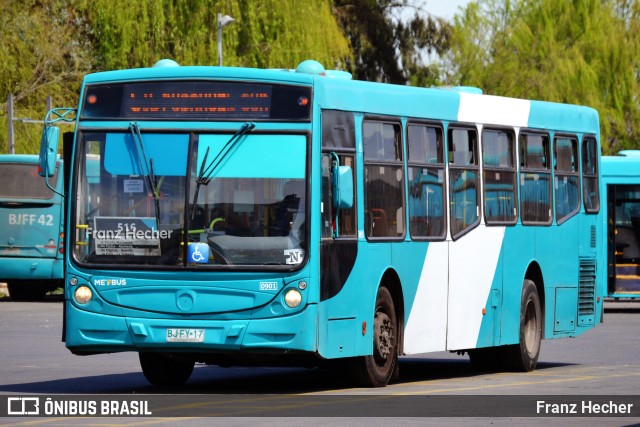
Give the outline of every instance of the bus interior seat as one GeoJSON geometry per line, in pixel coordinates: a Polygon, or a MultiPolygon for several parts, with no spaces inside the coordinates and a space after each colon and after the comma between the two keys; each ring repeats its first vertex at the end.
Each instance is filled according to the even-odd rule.
{"type": "Polygon", "coordinates": [[[625,261],[640,259],[640,246],[634,232],[631,228],[625,227],[618,227],[616,230],[615,241],[617,249],[621,249],[623,253],[622,256],[622,260],[625,261]]]}
{"type": "Polygon", "coordinates": [[[634,216],[630,217],[632,228],[638,242],[639,241],[640,243],[640,217],[634,216]]]}
{"type": "Polygon", "coordinates": [[[290,180],[285,183],[283,187],[283,202],[287,201],[287,208],[293,211],[298,211],[304,208],[304,204],[301,203],[304,197],[305,188],[304,187],[305,184],[303,180],[290,180]]]}
{"type": "Polygon", "coordinates": [[[290,180],[285,183],[283,187],[283,199],[276,204],[275,221],[272,227],[277,231],[281,232],[285,235],[289,234],[290,229],[299,229],[304,218],[304,200],[305,184],[303,180],[290,180]]]}
{"type": "Polygon", "coordinates": [[[366,225],[369,230],[369,235],[372,237],[388,237],[389,225],[387,219],[386,213],[383,209],[379,208],[372,208],[367,211],[366,220],[367,224],[366,225]]]}
{"type": "Polygon", "coordinates": [[[205,228],[205,219],[204,208],[200,207],[196,207],[191,221],[190,228],[193,229],[201,229],[205,228]]]}

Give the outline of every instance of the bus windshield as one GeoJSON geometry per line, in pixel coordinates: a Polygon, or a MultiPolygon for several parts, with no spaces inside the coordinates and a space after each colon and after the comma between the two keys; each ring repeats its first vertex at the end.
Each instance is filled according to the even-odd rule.
{"type": "Polygon", "coordinates": [[[292,268],[300,265],[306,252],[305,227],[307,136],[299,134],[248,134],[219,133],[215,134],[124,132],[89,132],[82,134],[83,157],[78,175],[75,211],[75,259],[83,263],[130,265],[163,265],[181,268],[205,268],[230,266],[292,268]],[[99,173],[89,170],[99,166],[99,173]]]}
{"type": "MultiPolygon", "coordinates": [[[[50,199],[54,197],[54,193],[43,183],[38,173],[38,165],[34,163],[2,163],[0,166],[0,180],[3,184],[0,188],[0,198],[23,199],[50,199]]],[[[55,175],[49,181],[50,185],[55,188],[57,184],[58,174],[58,168],[56,168],[55,175]]]]}

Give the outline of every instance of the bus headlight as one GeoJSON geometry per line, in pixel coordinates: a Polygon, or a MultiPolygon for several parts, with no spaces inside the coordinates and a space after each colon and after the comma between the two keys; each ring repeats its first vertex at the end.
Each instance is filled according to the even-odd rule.
{"type": "Polygon", "coordinates": [[[89,302],[92,298],[92,292],[90,288],[86,286],[81,286],[76,289],[76,290],[74,294],[74,297],[77,302],[81,304],[85,304],[89,302]]]}
{"type": "Polygon", "coordinates": [[[284,297],[286,305],[291,308],[295,308],[300,305],[300,304],[302,300],[302,296],[300,292],[296,289],[291,289],[286,292],[286,293],[284,297]]]}

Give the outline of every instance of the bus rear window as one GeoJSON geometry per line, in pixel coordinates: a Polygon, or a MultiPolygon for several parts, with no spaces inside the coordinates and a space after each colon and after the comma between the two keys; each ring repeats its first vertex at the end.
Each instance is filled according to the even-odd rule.
{"type": "MultiPolygon", "coordinates": [[[[8,163],[0,164],[0,182],[2,182],[2,186],[0,186],[0,197],[4,198],[27,199],[50,199],[55,195],[46,185],[43,179],[38,175],[38,164],[8,163]]],[[[55,176],[49,179],[49,184],[55,188],[58,176],[58,168],[56,168],[55,176]]]]}

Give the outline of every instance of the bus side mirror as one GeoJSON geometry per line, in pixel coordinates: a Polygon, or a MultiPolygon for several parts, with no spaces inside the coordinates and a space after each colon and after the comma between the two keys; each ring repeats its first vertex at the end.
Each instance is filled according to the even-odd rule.
{"type": "Polygon", "coordinates": [[[336,166],[333,168],[332,179],[332,185],[333,205],[335,209],[342,209],[351,208],[353,204],[354,193],[353,188],[353,174],[350,166],[336,166]]]}
{"type": "Polygon", "coordinates": [[[39,174],[43,177],[52,177],[55,172],[60,131],[58,127],[54,126],[44,126],[40,147],[39,160],[39,174]]]}

